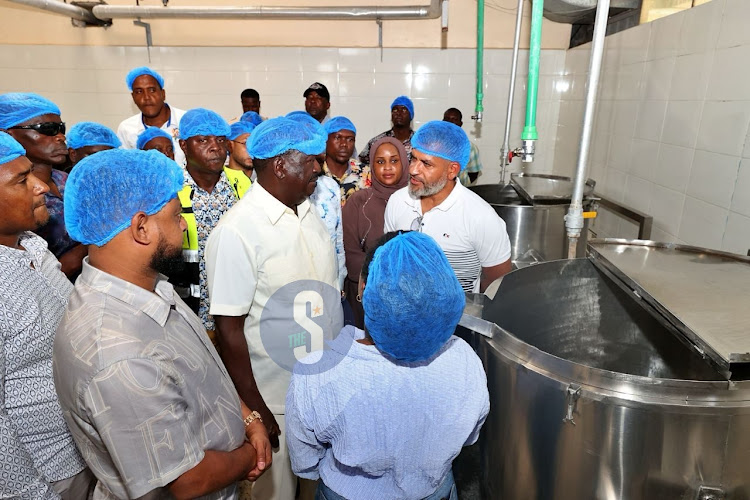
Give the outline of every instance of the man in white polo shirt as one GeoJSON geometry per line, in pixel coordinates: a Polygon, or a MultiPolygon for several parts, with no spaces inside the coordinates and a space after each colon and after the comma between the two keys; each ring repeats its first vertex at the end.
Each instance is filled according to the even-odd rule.
{"type": "Polygon", "coordinates": [[[136,149],[138,136],[149,126],[160,128],[169,134],[173,142],[175,160],[180,166],[185,166],[185,156],[179,145],[179,123],[185,112],[166,103],[165,99],[164,80],[160,74],[145,66],[135,68],[126,75],[126,83],[131,92],[132,98],[140,112],[121,122],[117,130],[117,135],[121,142],[124,149],[136,149]]]}
{"type": "Polygon", "coordinates": [[[458,175],[468,162],[470,154],[470,141],[461,128],[449,122],[431,121],[422,126],[412,137],[412,158],[409,169],[410,178],[409,185],[393,194],[387,204],[385,215],[385,232],[400,230],[417,230],[429,235],[435,239],[445,254],[465,292],[483,292],[488,285],[511,270],[511,247],[504,222],[486,201],[457,182],[458,175]]]}
{"type": "MultiPolygon", "coordinates": [[[[308,199],[315,189],[321,169],[315,157],[325,150],[325,138],[307,125],[282,117],[265,120],[253,130],[247,146],[258,178],[245,195],[225,214],[209,236],[206,249],[206,265],[211,314],[215,319],[217,338],[224,363],[241,398],[260,413],[274,447],[274,467],[252,487],[253,500],[294,500],[298,481],[292,472],[284,436],[285,400],[295,359],[304,349],[297,340],[302,338],[301,327],[308,331],[317,327],[304,326],[314,318],[322,329],[337,333],[344,326],[335,251],[327,229],[308,199]],[[309,300],[311,287],[324,298],[326,290],[334,297],[322,303],[309,300]],[[292,310],[297,318],[298,304],[303,318],[292,320],[292,310]]],[[[315,349],[311,338],[310,351],[315,349]]]]}

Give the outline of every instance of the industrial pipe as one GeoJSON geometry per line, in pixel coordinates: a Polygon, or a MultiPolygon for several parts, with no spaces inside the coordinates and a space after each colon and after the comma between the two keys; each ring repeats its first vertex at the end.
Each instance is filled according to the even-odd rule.
{"type": "Polygon", "coordinates": [[[509,156],[510,150],[510,137],[512,113],[518,63],[518,59],[522,21],[523,8],[524,0],[518,0],[512,62],[509,89],[508,100],[504,138],[501,150],[501,185],[505,185],[505,176],[507,168],[511,160],[509,156]]]}
{"type": "Polygon", "coordinates": [[[103,22],[96,17],[89,11],[81,7],[70,4],[57,0],[8,0],[9,2],[27,6],[66,16],[85,23],[98,25],[103,22]]]}
{"type": "Polygon", "coordinates": [[[483,113],[483,62],[484,40],[484,24],[485,0],[477,0],[477,36],[476,69],[476,100],[475,115],[471,117],[481,124],[483,113]]]}
{"type": "Polygon", "coordinates": [[[131,18],[152,19],[212,19],[216,20],[259,19],[305,19],[334,20],[388,20],[435,19],[441,16],[440,0],[431,0],[429,5],[411,6],[309,7],[245,6],[238,7],[226,6],[171,6],[167,7],[140,5],[95,5],[92,10],[95,16],[101,19],[131,18]]]}
{"type": "Polygon", "coordinates": [[[529,64],[527,94],[526,120],[522,135],[522,160],[530,163],[533,159],[535,148],[535,143],[538,138],[536,123],[536,115],[538,88],[539,70],[541,47],[541,40],[544,0],[532,0],[532,6],[531,27],[529,57],[529,64]]]}
{"type": "Polygon", "coordinates": [[[572,259],[576,257],[576,248],[584,223],[582,199],[587,170],[596,101],[596,95],[598,90],[606,31],[609,12],[610,0],[598,0],[591,51],[589,74],[587,85],[583,124],[579,148],[579,153],[570,208],[565,218],[565,222],[569,240],[568,258],[572,259]]]}

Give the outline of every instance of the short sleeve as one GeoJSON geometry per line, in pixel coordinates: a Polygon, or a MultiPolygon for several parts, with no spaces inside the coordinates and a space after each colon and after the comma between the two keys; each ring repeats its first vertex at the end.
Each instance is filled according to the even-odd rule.
{"type": "Polygon", "coordinates": [[[475,210],[474,209],[466,211],[471,218],[471,230],[473,234],[472,240],[475,246],[475,250],[482,267],[485,268],[491,267],[501,264],[510,259],[511,255],[511,247],[505,223],[497,214],[491,206],[487,205],[486,207],[482,206],[475,210]],[[481,214],[479,217],[476,216],[477,212],[481,214]]]}
{"type": "Polygon", "coordinates": [[[219,224],[210,235],[207,242],[205,255],[210,308],[210,314],[216,316],[244,316],[249,312],[258,282],[256,258],[239,233],[232,226],[219,224]]]}
{"type": "Polygon", "coordinates": [[[100,436],[108,456],[113,458],[112,466],[118,470],[118,480],[123,486],[129,498],[138,498],[152,491],[166,486],[197,465],[204,458],[204,452],[198,440],[201,433],[200,423],[195,419],[196,409],[188,408],[182,390],[182,379],[167,363],[158,363],[148,359],[135,358],[120,361],[99,372],[84,389],[82,395],[83,406],[89,420],[100,436]]]}

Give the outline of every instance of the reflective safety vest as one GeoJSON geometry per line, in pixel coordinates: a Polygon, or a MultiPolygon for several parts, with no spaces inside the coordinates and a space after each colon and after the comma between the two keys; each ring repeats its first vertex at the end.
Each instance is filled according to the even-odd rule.
{"type": "MultiPolygon", "coordinates": [[[[182,209],[182,217],[186,220],[187,228],[183,235],[183,248],[182,253],[184,262],[188,265],[188,274],[196,274],[196,276],[189,278],[189,297],[200,297],[200,291],[197,277],[197,266],[199,262],[199,246],[196,220],[192,205],[192,200],[194,192],[190,184],[185,184],[182,190],[178,191],[178,196],[182,209]],[[192,267],[195,267],[194,272],[190,272],[192,267]]],[[[240,183],[232,180],[236,176],[231,173],[239,173],[249,181],[243,172],[237,171],[224,167],[224,171],[229,180],[235,195],[239,199],[249,187],[249,185],[242,191],[239,190],[240,183]]]]}
{"type": "Polygon", "coordinates": [[[247,176],[244,171],[236,170],[226,167],[224,167],[224,171],[238,199],[241,199],[252,184],[251,180],[247,176]]]}

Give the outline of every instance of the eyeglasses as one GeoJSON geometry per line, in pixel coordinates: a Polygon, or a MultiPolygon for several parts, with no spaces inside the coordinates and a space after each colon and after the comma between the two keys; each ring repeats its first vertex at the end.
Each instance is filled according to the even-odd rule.
{"type": "Polygon", "coordinates": [[[410,228],[411,231],[415,231],[420,232],[422,231],[423,223],[423,216],[417,216],[412,222],[410,228]]]}
{"type": "Polygon", "coordinates": [[[39,133],[48,136],[55,136],[59,134],[65,134],[66,130],[66,126],[64,122],[43,122],[38,124],[18,126],[9,127],[9,129],[25,129],[34,130],[39,133]]]}

